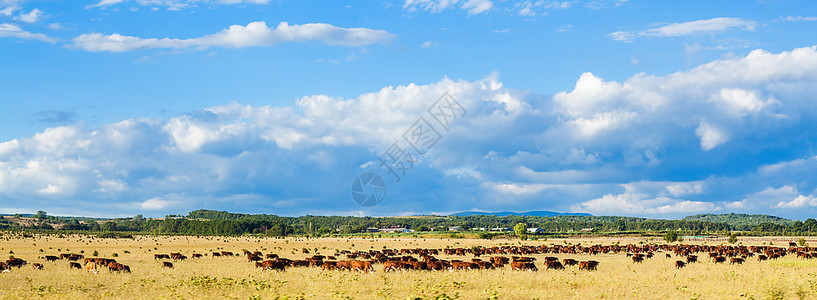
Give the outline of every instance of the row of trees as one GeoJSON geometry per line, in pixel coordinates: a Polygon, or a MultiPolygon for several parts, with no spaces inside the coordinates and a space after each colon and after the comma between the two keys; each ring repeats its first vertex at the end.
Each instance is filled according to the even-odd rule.
{"type": "Polygon", "coordinates": [[[737,228],[724,222],[715,222],[696,220],[664,220],[626,217],[565,216],[547,217],[509,216],[500,217],[487,215],[469,216],[375,217],[308,216],[296,217],[285,217],[261,214],[257,215],[231,213],[222,211],[199,210],[190,212],[187,216],[169,216],[163,219],[147,219],[140,215],[133,217],[108,220],[52,217],[43,212],[37,214],[38,223],[25,226],[0,218],[0,229],[32,229],[104,232],[125,232],[163,234],[217,235],[265,234],[275,236],[300,235],[350,234],[366,232],[367,228],[380,228],[388,226],[398,226],[421,231],[444,231],[453,226],[459,226],[466,230],[473,228],[514,228],[518,224],[524,224],[528,228],[540,228],[547,234],[558,234],[589,231],[594,233],[683,231],[686,235],[715,234],[724,234],[733,230],[750,231],[754,234],[765,235],[804,235],[817,234],[817,222],[813,219],[809,219],[804,222],[797,221],[786,224],[765,222],[746,228],[737,228]]]}

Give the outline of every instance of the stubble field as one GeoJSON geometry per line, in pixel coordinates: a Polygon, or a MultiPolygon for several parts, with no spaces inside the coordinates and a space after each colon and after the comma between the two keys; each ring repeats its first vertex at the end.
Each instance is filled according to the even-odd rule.
{"type": "MultiPolygon", "coordinates": [[[[762,263],[751,257],[742,265],[714,264],[701,254],[701,261],[678,270],[674,264],[678,257],[667,258],[663,251],[637,265],[623,253],[591,255],[580,254],[536,255],[537,272],[511,270],[510,266],[489,270],[419,271],[383,272],[383,264],[375,264],[373,273],[322,270],[314,267],[292,267],[282,271],[261,271],[244,256],[228,257],[206,257],[173,262],[174,269],[163,268],[153,254],[179,252],[189,256],[194,253],[208,254],[214,251],[231,251],[240,254],[243,249],[272,253],[291,259],[301,259],[315,254],[332,255],[339,251],[423,248],[468,248],[475,246],[597,244],[637,244],[650,240],[638,238],[551,239],[544,241],[398,238],[295,238],[154,237],[138,236],[133,239],[102,239],[85,236],[51,237],[22,237],[5,235],[0,242],[0,253],[25,259],[29,265],[0,274],[0,299],[57,298],[216,299],[417,299],[567,299],[817,299],[817,259],[804,259],[791,255],[762,263]],[[74,252],[91,258],[96,250],[98,257],[114,258],[119,262],[130,266],[132,273],[111,272],[103,267],[98,274],[69,268],[66,259],[47,263],[43,256],[74,252]],[[556,256],[560,259],[595,260],[600,262],[597,271],[578,270],[575,266],[560,270],[546,270],[542,262],[545,256],[556,256]],[[44,270],[33,270],[32,263],[43,263],[44,270]],[[311,254],[302,253],[305,247],[311,254]]],[[[452,256],[440,254],[437,258],[470,261],[474,256],[452,256]]],[[[760,240],[742,240],[747,245],[761,245],[760,240]]],[[[774,246],[785,247],[785,243],[777,242],[774,246]]]]}

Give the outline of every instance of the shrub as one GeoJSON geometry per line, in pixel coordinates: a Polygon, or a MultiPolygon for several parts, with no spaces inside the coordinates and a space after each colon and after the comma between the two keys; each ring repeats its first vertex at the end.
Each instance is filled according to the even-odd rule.
{"type": "Polygon", "coordinates": [[[806,240],[804,238],[800,238],[798,241],[798,244],[801,246],[805,246],[806,244],[806,240]]]}
{"type": "Polygon", "coordinates": [[[737,241],[737,236],[734,234],[730,234],[727,241],[731,244],[735,244],[737,241]]]}
{"type": "Polygon", "coordinates": [[[670,243],[676,242],[678,239],[678,234],[676,231],[672,230],[671,230],[664,234],[664,240],[670,243]]]}

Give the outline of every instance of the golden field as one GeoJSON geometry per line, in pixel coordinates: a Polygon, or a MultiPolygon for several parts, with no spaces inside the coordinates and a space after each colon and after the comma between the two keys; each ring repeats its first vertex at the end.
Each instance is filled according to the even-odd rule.
{"type": "MultiPolygon", "coordinates": [[[[244,249],[277,254],[284,258],[297,259],[316,254],[333,255],[339,250],[355,250],[421,248],[464,248],[475,246],[574,244],[637,244],[641,242],[662,243],[658,239],[622,238],[551,239],[543,241],[399,238],[267,238],[245,237],[158,237],[138,236],[133,239],[102,239],[86,236],[70,236],[62,238],[47,236],[26,238],[4,235],[0,241],[0,253],[26,259],[30,265],[0,275],[0,299],[43,298],[95,299],[100,298],[173,299],[452,299],[779,299],[817,299],[817,259],[806,260],[790,255],[776,260],[760,262],[750,257],[744,265],[714,264],[706,259],[706,253],[698,254],[701,260],[682,269],[675,269],[676,257],[666,258],[662,252],[640,264],[635,264],[623,254],[581,255],[555,255],[560,259],[595,260],[601,262],[597,271],[580,271],[575,266],[562,270],[545,270],[542,262],[545,255],[536,255],[538,272],[514,271],[507,267],[491,270],[422,271],[382,272],[382,264],[374,264],[375,273],[324,271],[317,268],[290,268],[282,272],[271,271],[263,272],[243,257],[210,257],[174,262],[175,268],[165,270],[152,254],[180,252],[186,255],[224,250],[239,253],[244,249]],[[97,274],[68,268],[67,260],[47,262],[41,257],[63,253],[76,253],[91,257],[96,250],[100,257],[112,258],[131,267],[132,273],[113,273],[104,268],[97,274]],[[32,270],[31,263],[44,263],[45,270],[32,270]],[[311,254],[301,254],[304,248],[310,249],[311,254]]],[[[785,247],[785,239],[742,238],[740,242],[753,246],[775,240],[775,246],[785,247]]],[[[440,254],[437,258],[470,260],[472,256],[447,256],[440,254]]]]}

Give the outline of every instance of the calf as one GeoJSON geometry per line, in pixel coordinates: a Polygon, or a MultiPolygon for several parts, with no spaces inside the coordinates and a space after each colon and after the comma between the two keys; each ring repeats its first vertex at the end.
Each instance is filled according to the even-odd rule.
{"type": "Polygon", "coordinates": [[[162,267],[165,268],[174,268],[173,264],[170,262],[162,262],[162,267]]]}
{"type": "Polygon", "coordinates": [[[69,269],[74,269],[72,268],[80,269],[81,271],[82,267],[81,264],[80,264],[76,262],[69,262],[69,269]]]}
{"type": "Polygon", "coordinates": [[[686,263],[683,261],[678,260],[678,261],[675,262],[675,267],[679,269],[685,267],[686,263]]]}
{"type": "Polygon", "coordinates": [[[33,263],[33,265],[32,265],[34,270],[43,270],[43,265],[40,263],[33,263]]]}

